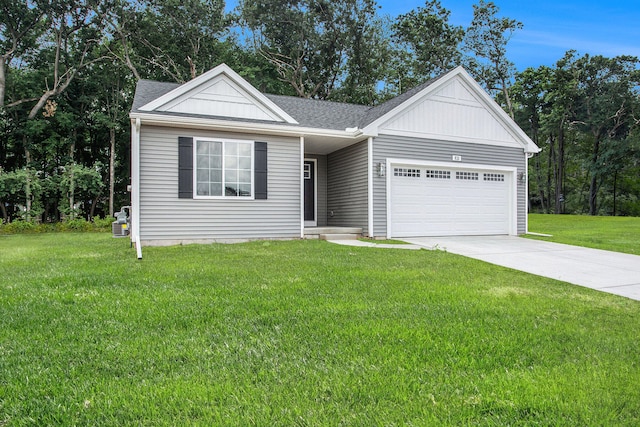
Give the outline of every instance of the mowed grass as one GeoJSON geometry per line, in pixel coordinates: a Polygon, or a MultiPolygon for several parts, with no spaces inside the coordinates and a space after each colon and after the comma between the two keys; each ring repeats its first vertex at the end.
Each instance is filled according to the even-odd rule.
{"type": "Polygon", "coordinates": [[[528,235],[530,238],[568,244],[640,255],[640,217],[632,217],[591,216],[571,215],[557,215],[529,214],[529,231],[538,233],[551,234],[553,237],[545,237],[528,235]]]}
{"type": "Polygon", "coordinates": [[[337,246],[323,241],[254,242],[245,244],[144,248],[144,260],[138,261],[126,240],[113,239],[107,234],[52,234],[0,237],[0,426],[90,425],[135,426],[221,425],[258,426],[624,425],[640,425],[640,302],[505,269],[440,251],[412,251],[337,246]]]}

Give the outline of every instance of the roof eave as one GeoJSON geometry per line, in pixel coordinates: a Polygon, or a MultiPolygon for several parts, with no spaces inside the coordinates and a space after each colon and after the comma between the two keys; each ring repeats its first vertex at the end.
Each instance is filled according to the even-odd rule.
{"type": "Polygon", "coordinates": [[[185,116],[178,117],[159,113],[149,113],[137,111],[129,114],[131,120],[140,119],[141,123],[145,125],[168,126],[183,128],[213,129],[217,130],[235,132],[260,133],[272,135],[291,136],[295,137],[308,136],[318,136],[338,138],[352,138],[354,139],[373,135],[365,135],[362,129],[337,130],[295,126],[289,126],[275,123],[271,124],[228,120],[224,120],[213,118],[191,117],[185,116]]]}

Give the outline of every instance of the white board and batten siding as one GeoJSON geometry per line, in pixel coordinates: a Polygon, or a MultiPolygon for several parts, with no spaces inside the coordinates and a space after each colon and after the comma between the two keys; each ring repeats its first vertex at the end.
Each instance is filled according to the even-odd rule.
{"type": "Polygon", "coordinates": [[[249,95],[243,90],[224,76],[219,76],[197,87],[157,109],[159,111],[164,111],[172,113],[194,114],[235,118],[241,117],[247,119],[273,121],[283,121],[268,108],[249,95]]]}
{"type": "Polygon", "coordinates": [[[141,131],[140,148],[140,170],[141,218],[140,237],[143,244],[167,242],[248,239],[263,238],[294,238],[300,236],[300,146],[298,138],[293,138],[223,133],[210,131],[144,126],[141,131]],[[178,199],[178,140],[180,136],[195,137],[240,139],[268,142],[268,198],[264,200],[202,199],[178,199]]]}
{"type": "Polygon", "coordinates": [[[471,90],[462,79],[454,79],[445,86],[413,105],[405,111],[380,126],[380,133],[408,136],[440,140],[451,140],[481,144],[518,147],[522,147],[513,131],[507,127],[501,118],[490,109],[479,95],[471,90]]]}

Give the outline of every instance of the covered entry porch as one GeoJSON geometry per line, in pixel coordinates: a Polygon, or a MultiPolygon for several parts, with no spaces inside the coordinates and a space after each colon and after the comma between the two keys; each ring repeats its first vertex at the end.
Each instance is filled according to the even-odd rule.
{"type": "Polygon", "coordinates": [[[357,236],[368,235],[370,214],[370,147],[371,141],[367,138],[354,143],[353,139],[338,141],[329,140],[322,138],[305,137],[303,141],[304,153],[302,161],[301,180],[303,228],[303,238],[320,238],[324,235],[332,235],[357,236]]]}

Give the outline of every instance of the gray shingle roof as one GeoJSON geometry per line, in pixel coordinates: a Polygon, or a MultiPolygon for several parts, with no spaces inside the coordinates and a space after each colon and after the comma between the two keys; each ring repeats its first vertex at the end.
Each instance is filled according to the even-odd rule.
{"type": "MultiPolygon", "coordinates": [[[[289,96],[265,94],[265,96],[295,119],[300,126],[332,130],[343,130],[356,127],[362,128],[374,121],[409,99],[437,80],[433,79],[375,107],[361,105],[309,99],[289,96]]],[[[140,80],[137,85],[131,112],[136,112],[141,107],[180,86],[178,83],[170,83],[147,80],[140,80]]]]}
{"type": "Polygon", "coordinates": [[[318,100],[287,96],[266,94],[264,95],[294,118],[301,126],[327,129],[344,130],[347,128],[357,127],[361,118],[370,108],[367,106],[318,100]]]}
{"type": "Polygon", "coordinates": [[[132,106],[132,111],[138,111],[139,108],[180,86],[178,83],[170,83],[141,79],[137,83],[132,106]]]}

